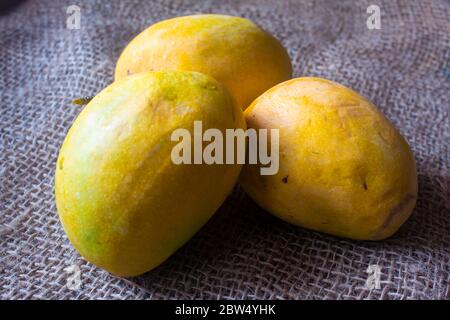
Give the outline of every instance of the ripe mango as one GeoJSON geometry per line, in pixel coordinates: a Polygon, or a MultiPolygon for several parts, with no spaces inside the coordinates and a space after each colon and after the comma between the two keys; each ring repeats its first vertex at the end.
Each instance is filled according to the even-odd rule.
{"type": "Polygon", "coordinates": [[[297,78],[277,85],[255,100],[244,113],[249,128],[279,129],[279,172],[272,176],[260,176],[258,165],[245,165],[241,175],[241,183],[246,192],[263,208],[282,219],[296,225],[330,234],[353,239],[370,240],[384,239],[394,234],[410,215],[415,205],[417,194],[417,177],[414,157],[406,141],[383,114],[369,101],[351,89],[334,82],[318,78],[297,78]]]}
{"type": "Polygon", "coordinates": [[[122,276],[135,276],[150,270],[161,263],[187,241],[212,215],[231,191],[240,173],[241,165],[196,165],[173,164],[170,153],[177,142],[171,142],[171,133],[178,128],[193,130],[194,121],[201,121],[204,128],[216,128],[224,132],[228,128],[246,128],[242,111],[223,87],[211,77],[194,72],[169,71],[137,74],[111,84],[90,101],[69,130],[59,153],[55,177],[55,190],[57,207],[61,221],[69,239],[81,255],[89,261],[114,274],[122,276]]]}
{"type": "Polygon", "coordinates": [[[116,80],[138,72],[166,70],[182,70],[197,71],[212,76],[226,87],[241,108],[245,109],[255,98],[274,85],[291,78],[292,70],[290,59],[285,49],[275,38],[247,19],[232,16],[211,14],[178,17],[162,21],[149,27],[133,39],[124,50],[118,59],[115,72],[116,80]]]}

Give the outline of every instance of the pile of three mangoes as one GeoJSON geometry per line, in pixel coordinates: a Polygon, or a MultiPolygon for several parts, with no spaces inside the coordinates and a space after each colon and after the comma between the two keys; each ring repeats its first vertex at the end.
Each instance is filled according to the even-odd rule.
{"type": "Polygon", "coordinates": [[[223,202],[238,180],[252,199],[269,212],[295,225],[351,239],[376,240],[388,237],[396,231],[412,212],[417,197],[417,178],[414,158],[407,143],[393,126],[372,103],[349,88],[328,80],[310,77],[291,79],[291,64],[287,52],[276,39],[247,19],[221,15],[195,15],[166,20],[151,26],[131,41],[118,60],[115,73],[115,82],[99,93],[82,111],[67,134],[57,161],[55,187],[57,208],[68,238],[84,258],[116,275],[127,276],[139,275],[156,267],[171,255],[202,227],[223,202]],[[174,164],[170,156],[175,143],[170,136],[178,127],[193,131],[194,121],[202,121],[203,129],[214,128],[224,131],[231,128],[279,129],[279,172],[274,175],[260,175],[261,164],[174,164]]]}

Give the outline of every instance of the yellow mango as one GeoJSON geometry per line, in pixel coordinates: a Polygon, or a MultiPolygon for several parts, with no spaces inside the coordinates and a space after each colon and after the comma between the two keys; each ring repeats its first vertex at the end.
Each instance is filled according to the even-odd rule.
{"type": "Polygon", "coordinates": [[[272,36],[247,19],[231,16],[212,14],[203,14],[173,18],[156,23],[145,30],[133,39],[124,50],[118,60],[115,72],[115,79],[117,80],[138,72],[166,70],[180,70],[197,71],[212,76],[226,87],[241,108],[245,109],[255,98],[274,85],[291,78],[292,70],[289,57],[283,46],[272,36]]]}
{"type": "Polygon", "coordinates": [[[334,235],[353,239],[372,240],[384,239],[394,234],[410,215],[415,205],[417,194],[417,177],[414,157],[406,141],[383,114],[369,101],[354,91],[337,83],[322,78],[296,78],[280,84],[269,90],[254,101],[244,113],[249,128],[262,129],[279,129],[279,172],[274,176],[261,176],[258,165],[245,165],[240,180],[246,192],[263,208],[284,220],[299,226],[334,235]]]}
{"type": "Polygon", "coordinates": [[[72,244],[85,259],[114,274],[122,276],[135,276],[155,268],[180,247],[200,229],[218,208],[230,192],[239,176],[241,165],[174,164],[170,154],[177,141],[172,141],[171,133],[178,128],[185,128],[192,132],[194,121],[201,121],[204,128],[217,128],[223,132],[228,128],[245,128],[242,110],[235,104],[225,88],[211,77],[195,72],[170,71],[138,74],[111,84],[90,101],[71,127],[60,150],[55,175],[55,189],[57,209],[64,228],[72,244]]]}

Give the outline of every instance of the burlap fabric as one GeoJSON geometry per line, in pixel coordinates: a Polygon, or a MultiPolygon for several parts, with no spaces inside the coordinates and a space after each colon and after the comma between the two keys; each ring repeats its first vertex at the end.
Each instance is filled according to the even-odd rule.
{"type": "Polygon", "coordinates": [[[76,1],[29,1],[0,17],[0,147],[1,151],[0,294],[2,299],[20,298],[141,299],[203,298],[248,299],[260,298],[279,299],[362,299],[449,298],[450,264],[450,126],[449,122],[450,88],[450,3],[446,1],[239,1],[76,1]],[[294,227],[269,215],[252,202],[238,187],[208,224],[189,242],[160,267],[138,278],[126,279],[114,277],[83,260],[68,242],[57,216],[53,192],[54,168],[58,150],[68,129],[82,108],[70,104],[71,99],[96,93],[111,82],[116,59],[129,40],[147,26],[161,19],[200,12],[226,13],[250,18],[275,35],[288,49],[294,65],[295,76],[306,75],[324,77],[350,86],[369,98],[386,114],[408,140],[417,158],[420,189],[417,206],[411,218],[393,238],[377,243],[344,240],[294,227]],[[67,7],[73,3],[81,7],[81,30],[66,29],[67,7]],[[368,30],[366,8],[374,2],[381,8],[381,30],[368,30]],[[377,265],[380,269],[380,288],[371,290],[366,285],[368,265],[377,265]],[[63,270],[73,264],[80,268],[81,288],[72,291],[66,286],[71,273],[63,270]]]}

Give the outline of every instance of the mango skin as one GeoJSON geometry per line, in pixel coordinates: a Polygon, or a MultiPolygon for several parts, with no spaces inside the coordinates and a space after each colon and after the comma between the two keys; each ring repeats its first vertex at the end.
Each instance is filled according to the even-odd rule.
{"type": "Polygon", "coordinates": [[[196,71],[210,75],[223,84],[229,91],[240,107],[244,109],[259,95],[276,84],[291,78],[292,74],[292,69],[289,56],[284,47],[272,36],[247,19],[232,16],[211,14],[178,17],[162,21],[149,27],[133,39],[124,50],[118,60],[115,72],[116,81],[136,72],[167,70],[185,70],[196,71]]]}
{"type": "Polygon", "coordinates": [[[193,122],[200,119],[203,123],[203,130],[214,127],[223,130],[227,128],[245,128],[242,110],[234,104],[232,99],[223,87],[215,80],[205,75],[192,72],[156,72],[136,75],[114,83],[103,90],[84,108],[70,129],[61,148],[57,162],[55,181],[56,205],[64,228],[72,244],[85,259],[118,276],[136,276],[152,269],[161,263],[187,241],[213,214],[231,191],[239,176],[241,165],[172,164],[171,151],[176,142],[171,142],[171,132],[177,128],[187,128],[193,133],[193,122]]]}
{"type": "Polygon", "coordinates": [[[377,240],[389,237],[405,222],[414,208],[417,196],[417,177],[414,157],[407,143],[394,127],[372,103],[352,90],[334,82],[323,79],[306,77],[290,80],[274,87],[255,100],[244,113],[249,128],[279,128],[280,164],[278,174],[271,176],[261,176],[257,165],[244,165],[240,181],[246,192],[263,208],[286,221],[299,226],[342,237],[363,240],[377,240]]]}

